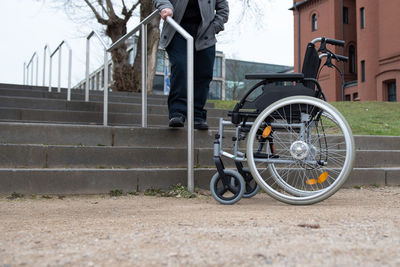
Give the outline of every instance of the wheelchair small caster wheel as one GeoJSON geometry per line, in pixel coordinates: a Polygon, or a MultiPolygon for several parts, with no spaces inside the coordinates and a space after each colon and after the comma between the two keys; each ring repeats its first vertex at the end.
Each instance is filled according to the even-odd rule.
{"type": "Polygon", "coordinates": [[[250,168],[243,168],[243,171],[245,174],[244,178],[245,182],[245,190],[243,196],[243,198],[250,198],[254,196],[259,192],[260,188],[260,187],[257,183],[253,178],[249,169],[250,168]]]}
{"type": "Polygon", "coordinates": [[[226,181],[223,181],[222,177],[220,176],[218,172],[213,176],[210,183],[210,187],[211,193],[215,200],[222,204],[230,205],[235,203],[241,199],[244,193],[245,189],[245,183],[244,179],[238,172],[231,170],[224,170],[226,181]]]}

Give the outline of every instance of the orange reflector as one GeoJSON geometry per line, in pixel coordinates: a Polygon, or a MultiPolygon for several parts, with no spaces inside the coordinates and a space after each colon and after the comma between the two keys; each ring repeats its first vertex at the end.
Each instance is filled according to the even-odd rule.
{"type": "Polygon", "coordinates": [[[267,138],[270,134],[272,129],[271,126],[267,126],[264,130],[262,134],[263,139],[264,138],[267,138]]]}
{"type": "Polygon", "coordinates": [[[328,177],[328,173],[326,171],[322,173],[318,178],[318,183],[320,183],[320,184],[324,182],[328,177]]]}
{"type": "Polygon", "coordinates": [[[307,181],[306,179],[306,184],[311,185],[315,185],[317,182],[317,180],[315,179],[308,179],[307,181]]]}

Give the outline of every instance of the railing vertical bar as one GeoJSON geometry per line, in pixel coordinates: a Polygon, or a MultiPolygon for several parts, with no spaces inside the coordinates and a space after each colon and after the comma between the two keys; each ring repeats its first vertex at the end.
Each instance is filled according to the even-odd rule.
{"type": "Polygon", "coordinates": [[[29,85],[33,85],[33,76],[34,72],[33,63],[29,66],[31,66],[31,84],[29,85]]]}
{"type": "Polygon", "coordinates": [[[90,41],[91,40],[87,39],[86,44],[86,76],[85,93],[85,102],[88,102],[89,100],[89,65],[90,47],[90,41]]]}
{"type": "Polygon", "coordinates": [[[105,47],[104,52],[104,90],[103,113],[103,125],[106,126],[107,126],[108,122],[108,59],[107,50],[105,47]]]}
{"type": "Polygon", "coordinates": [[[194,192],[194,167],[193,169],[194,163],[194,109],[194,83],[193,85],[194,71],[193,63],[194,61],[193,57],[194,47],[193,42],[193,38],[188,38],[187,41],[187,84],[187,96],[188,100],[187,104],[188,128],[188,186],[187,184],[189,192],[194,192]]]}
{"type": "Polygon", "coordinates": [[[42,86],[45,86],[45,79],[46,63],[46,48],[47,46],[44,47],[43,60],[43,75],[42,86]]]}
{"type": "Polygon", "coordinates": [[[70,101],[71,99],[71,79],[72,63],[72,51],[73,50],[69,49],[69,62],[68,67],[69,65],[68,76],[68,86],[67,97],[67,101],[70,101]]]}
{"type": "Polygon", "coordinates": [[[61,91],[61,74],[62,58],[62,47],[60,44],[59,49],[59,53],[58,70],[58,87],[57,92],[60,93],[61,91]]]}
{"type": "Polygon", "coordinates": [[[25,71],[26,67],[26,63],[24,61],[23,70],[23,85],[25,85],[25,80],[26,72],[25,71]]]}
{"type": "Polygon", "coordinates": [[[39,58],[37,53],[36,56],[36,86],[38,86],[38,80],[39,66],[39,58]]]}
{"type": "Polygon", "coordinates": [[[141,42],[142,48],[142,56],[141,54],[142,62],[142,113],[142,126],[143,128],[147,128],[147,26],[146,24],[142,24],[141,30],[142,40],[142,44],[141,42]]]}
{"type": "Polygon", "coordinates": [[[52,90],[51,86],[52,80],[52,56],[50,56],[49,69],[49,87],[48,91],[51,92],[52,90]]]}
{"type": "Polygon", "coordinates": [[[188,166],[187,175],[187,187],[190,192],[194,192],[194,91],[194,86],[193,82],[194,74],[194,69],[193,64],[194,60],[193,56],[194,48],[193,37],[188,33],[175,21],[171,17],[167,17],[166,21],[172,25],[187,41],[187,129],[187,143],[188,149],[187,153],[188,157],[187,162],[188,166]]]}

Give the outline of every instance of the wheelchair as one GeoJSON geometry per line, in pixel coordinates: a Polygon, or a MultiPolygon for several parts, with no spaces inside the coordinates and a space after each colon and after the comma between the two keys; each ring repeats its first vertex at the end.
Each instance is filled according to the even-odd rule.
{"type": "Polygon", "coordinates": [[[260,80],[242,98],[228,114],[230,120],[219,119],[219,133],[215,136],[213,157],[217,170],[210,182],[211,195],[221,204],[234,204],[242,198],[249,198],[257,194],[261,189],[276,200],[293,205],[310,205],[324,200],[333,195],[344,183],[352,170],[355,154],[354,141],[350,127],[338,110],[326,102],[326,98],[318,81],[319,72],[325,66],[336,69],[343,76],[343,74],[335,64],[348,61],[347,57],[335,54],[328,49],[328,45],[344,46],[344,41],[320,37],[308,43],[303,63],[302,73],[270,74],[247,74],[245,79],[260,80]],[[233,160],[237,170],[225,169],[222,157],[233,160]],[[223,144],[227,138],[232,138],[233,146],[224,150],[223,144]],[[322,59],[326,59],[324,63],[321,68],[322,59]],[[315,46],[319,43],[318,50],[315,46]]]}

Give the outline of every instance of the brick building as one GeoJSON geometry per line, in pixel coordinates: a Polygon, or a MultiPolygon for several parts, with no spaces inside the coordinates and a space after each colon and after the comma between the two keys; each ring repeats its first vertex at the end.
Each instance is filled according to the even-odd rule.
{"type": "Polygon", "coordinates": [[[329,38],[340,39],[346,41],[345,47],[331,47],[333,52],[349,57],[349,63],[340,64],[340,68],[345,70],[345,86],[342,88],[342,78],[338,73],[326,68],[320,74],[320,82],[329,101],[353,100],[370,101],[400,101],[398,90],[400,86],[400,0],[294,0],[292,9],[294,16],[294,36],[295,44],[294,67],[295,71],[300,71],[307,43],[315,38],[325,36],[329,38]]]}

